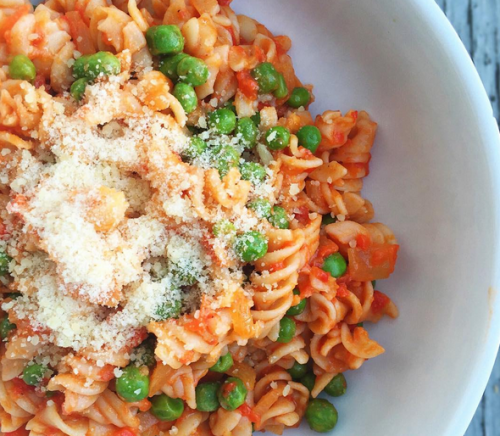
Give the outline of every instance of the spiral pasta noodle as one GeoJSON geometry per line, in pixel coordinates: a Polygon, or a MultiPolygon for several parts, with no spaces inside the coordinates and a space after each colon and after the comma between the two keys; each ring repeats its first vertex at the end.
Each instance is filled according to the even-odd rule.
{"type": "Polygon", "coordinates": [[[400,245],[391,229],[374,220],[374,205],[360,193],[367,177],[378,125],[365,111],[326,111],[314,117],[309,110],[315,99],[312,86],[298,79],[289,53],[293,43],[286,35],[276,35],[252,18],[234,13],[229,0],[48,0],[34,9],[26,0],[0,0],[0,339],[0,432],[39,436],[249,436],[254,430],[281,434],[306,419],[313,430],[322,418],[331,430],[338,419],[335,407],[316,398],[322,392],[341,396],[346,389],[344,374],[385,351],[369,334],[368,323],[399,316],[397,306],[375,283],[393,273],[400,245]],[[318,403],[327,408],[321,418],[314,410],[318,403]]]}

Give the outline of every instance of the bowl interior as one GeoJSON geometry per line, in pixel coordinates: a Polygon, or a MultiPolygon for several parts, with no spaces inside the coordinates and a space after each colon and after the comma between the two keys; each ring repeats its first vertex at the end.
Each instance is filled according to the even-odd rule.
{"type": "MultiPolygon", "coordinates": [[[[237,1],[233,3],[235,9],[262,22],[274,32],[290,35],[293,42],[292,57],[299,76],[304,82],[314,84],[316,99],[311,111],[319,113],[327,109],[366,109],[379,124],[379,132],[374,148],[370,175],[365,183],[364,194],[375,204],[376,220],[388,224],[395,232],[402,246],[396,272],[389,280],[379,282],[377,287],[391,296],[400,308],[400,318],[395,321],[386,320],[368,328],[370,335],[386,348],[385,354],[365,364],[360,370],[346,374],[349,386],[347,395],[333,401],[339,412],[339,423],[335,431],[336,436],[362,434],[373,436],[401,435],[438,436],[463,434],[482,394],[497,349],[499,332],[498,304],[498,238],[499,210],[495,192],[499,185],[499,144],[498,131],[486,96],[471,62],[450,25],[432,0],[335,0],[273,0],[237,1]]],[[[301,430],[289,431],[287,435],[314,434],[305,426],[301,430]]]]}

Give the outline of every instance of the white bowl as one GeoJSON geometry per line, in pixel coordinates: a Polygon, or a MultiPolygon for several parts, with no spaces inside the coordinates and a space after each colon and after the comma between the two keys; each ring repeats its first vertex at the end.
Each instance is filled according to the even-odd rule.
{"type": "MultiPolygon", "coordinates": [[[[290,35],[293,42],[292,56],[299,76],[304,82],[314,84],[316,99],[312,109],[316,114],[326,109],[366,109],[379,124],[379,132],[373,151],[371,174],[365,184],[364,194],[375,203],[376,219],[387,224],[395,231],[401,246],[396,272],[389,280],[379,282],[378,287],[392,297],[400,308],[400,318],[395,321],[384,320],[368,328],[371,335],[387,349],[386,353],[366,363],[360,370],[347,373],[348,393],[334,402],[339,412],[339,422],[332,435],[407,436],[460,436],[465,432],[486,385],[498,347],[500,333],[499,262],[500,198],[500,143],[498,130],[485,91],[466,51],[453,29],[433,0],[237,0],[233,4],[236,11],[260,20],[274,32],[290,35]]],[[[288,431],[287,436],[313,434],[305,425],[304,430],[288,431]]]]}

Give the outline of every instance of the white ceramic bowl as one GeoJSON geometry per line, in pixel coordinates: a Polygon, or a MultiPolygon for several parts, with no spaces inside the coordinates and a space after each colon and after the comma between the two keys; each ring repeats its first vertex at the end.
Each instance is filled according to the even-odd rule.
{"type": "MultiPolygon", "coordinates": [[[[392,227],[402,245],[396,272],[389,280],[379,282],[379,288],[390,295],[400,307],[400,318],[369,327],[370,334],[386,348],[385,354],[365,364],[360,370],[347,374],[349,386],[347,395],[334,401],[339,413],[339,423],[332,434],[339,436],[365,435],[378,436],[463,436],[482,394],[494,361],[500,337],[499,256],[500,207],[500,143],[498,130],[485,91],[467,53],[453,29],[433,0],[235,0],[234,8],[263,22],[274,32],[288,34],[293,40],[292,55],[298,74],[304,82],[315,84],[316,101],[311,109],[317,113],[327,109],[367,109],[379,124],[379,133],[373,151],[371,174],[365,184],[364,194],[375,203],[376,218],[392,227]]],[[[301,431],[289,431],[287,436],[313,434],[305,425],[301,431]]]]}

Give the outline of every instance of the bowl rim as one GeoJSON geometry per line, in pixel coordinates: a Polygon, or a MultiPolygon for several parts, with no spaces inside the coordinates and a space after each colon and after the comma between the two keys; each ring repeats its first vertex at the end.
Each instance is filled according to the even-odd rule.
{"type": "MultiPolygon", "coordinates": [[[[456,72],[463,84],[463,88],[475,116],[474,120],[482,134],[478,141],[483,146],[488,157],[488,169],[493,192],[500,192],[500,134],[497,122],[493,115],[493,110],[485,88],[477,70],[469,54],[455,29],[435,0],[410,0],[415,10],[420,13],[423,21],[427,23],[447,52],[451,61],[457,68],[456,72]]],[[[488,334],[486,340],[482,341],[482,350],[471,363],[469,380],[462,380],[465,384],[464,396],[460,399],[459,405],[452,414],[443,436],[459,436],[464,435],[477,409],[490,377],[496,358],[500,342],[500,298],[495,298],[500,282],[499,278],[500,264],[500,194],[493,198],[492,208],[494,220],[494,233],[491,240],[494,248],[494,258],[492,264],[494,269],[491,273],[491,285],[489,294],[490,316],[488,334]]]]}

